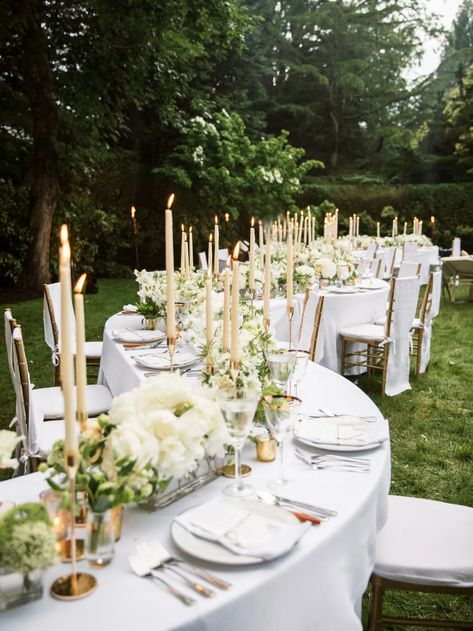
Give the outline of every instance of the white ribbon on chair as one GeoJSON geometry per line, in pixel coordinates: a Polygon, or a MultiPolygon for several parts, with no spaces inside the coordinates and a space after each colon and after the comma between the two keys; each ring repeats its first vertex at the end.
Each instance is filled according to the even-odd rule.
{"type": "Polygon", "coordinates": [[[386,394],[391,397],[411,388],[409,381],[410,359],[410,332],[416,311],[420,287],[420,279],[415,276],[397,279],[396,283],[393,308],[393,316],[390,334],[393,352],[389,352],[386,382],[386,394]]]}

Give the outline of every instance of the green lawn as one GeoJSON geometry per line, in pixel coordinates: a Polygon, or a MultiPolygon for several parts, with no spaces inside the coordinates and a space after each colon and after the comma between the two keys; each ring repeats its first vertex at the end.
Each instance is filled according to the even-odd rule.
{"type": "MultiPolygon", "coordinates": [[[[451,304],[442,302],[440,315],[434,322],[432,346],[432,356],[429,372],[417,379],[413,378],[411,391],[393,398],[381,398],[379,380],[364,377],[359,380],[359,385],[368,392],[390,422],[392,441],[392,493],[425,497],[473,506],[473,399],[472,395],[473,369],[471,354],[473,347],[473,303],[451,304]]],[[[32,380],[38,386],[53,385],[53,372],[49,350],[43,339],[42,299],[11,305],[14,316],[23,327],[26,348],[32,380]]],[[[131,280],[100,280],[99,294],[86,296],[87,339],[101,339],[104,321],[124,304],[135,300],[136,284],[131,280]]],[[[404,595],[388,598],[386,611],[392,614],[391,606],[395,605],[398,613],[409,615],[424,614],[432,617],[436,612],[451,617],[473,618],[473,604],[461,599],[404,595]]],[[[0,363],[0,390],[1,398],[0,427],[6,427],[14,413],[14,399],[7,366],[5,349],[2,344],[0,363]]]]}

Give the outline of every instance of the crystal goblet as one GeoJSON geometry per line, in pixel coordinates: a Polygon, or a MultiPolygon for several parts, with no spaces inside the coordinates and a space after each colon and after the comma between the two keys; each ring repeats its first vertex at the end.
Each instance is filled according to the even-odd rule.
{"type": "Polygon", "coordinates": [[[271,373],[274,383],[285,392],[295,366],[296,359],[296,355],[293,351],[283,350],[271,352],[265,352],[266,361],[271,373]]]}
{"type": "Polygon", "coordinates": [[[284,470],[284,442],[291,436],[296,416],[297,408],[301,405],[301,400],[295,397],[287,395],[269,395],[263,398],[263,404],[266,420],[271,432],[277,443],[278,449],[279,472],[276,478],[269,481],[268,485],[271,489],[276,490],[292,484],[292,480],[286,478],[284,470]]]}
{"type": "Polygon", "coordinates": [[[259,398],[257,394],[243,394],[223,391],[218,394],[218,400],[224,421],[228,430],[231,444],[234,448],[235,460],[235,478],[233,483],[226,486],[223,490],[224,494],[234,497],[243,497],[253,494],[253,487],[243,482],[241,475],[241,451],[250,430],[258,402],[259,398]]]}

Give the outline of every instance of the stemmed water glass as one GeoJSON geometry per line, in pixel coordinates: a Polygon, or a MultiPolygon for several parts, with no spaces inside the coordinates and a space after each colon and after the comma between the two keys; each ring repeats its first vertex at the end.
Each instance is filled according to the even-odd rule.
{"type": "Polygon", "coordinates": [[[294,351],[282,350],[271,352],[265,352],[266,361],[271,373],[274,383],[286,393],[288,383],[294,370],[296,359],[296,355],[294,351]]]}
{"type": "Polygon", "coordinates": [[[265,413],[266,421],[277,444],[278,448],[279,473],[276,478],[272,479],[268,483],[269,488],[277,491],[284,487],[292,484],[292,480],[286,478],[284,470],[284,442],[291,436],[296,416],[297,409],[301,403],[301,399],[288,395],[269,395],[263,398],[263,405],[265,413]]]}
{"type": "Polygon", "coordinates": [[[248,435],[251,428],[259,398],[256,393],[242,393],[230,391],[220,391],[217,396],[223,418],[228,429],[232,445],[234,449],[235,463],[235,478],[233,483],[228,485],[223,489],[223,493],[232,497],[243,497],[253,494],[253,487],[243,482],[241,475],[241,450],[248,435]]]}
{"type": "Polygon", "coordinates": [[[294,353],[296,357],[293,371],[290,380],[290,386],[294,386],[294,394],[298,397],[298,385],[303,379],[305,375],[308,363],[309,355],[309,351],[301,350],[295,350],[290,352],[294,353]]]}

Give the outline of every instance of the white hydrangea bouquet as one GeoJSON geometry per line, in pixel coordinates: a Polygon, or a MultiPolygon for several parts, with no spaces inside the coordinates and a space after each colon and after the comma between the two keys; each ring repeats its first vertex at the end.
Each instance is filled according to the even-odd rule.
{"type": "Polygon", "coordinates": [[[18,465],[18,460],[12,457],[13,452],[23,437],[18,435],[14,432],[9,430],[0,430],[0,469],[15,469],[18,465]]]}

